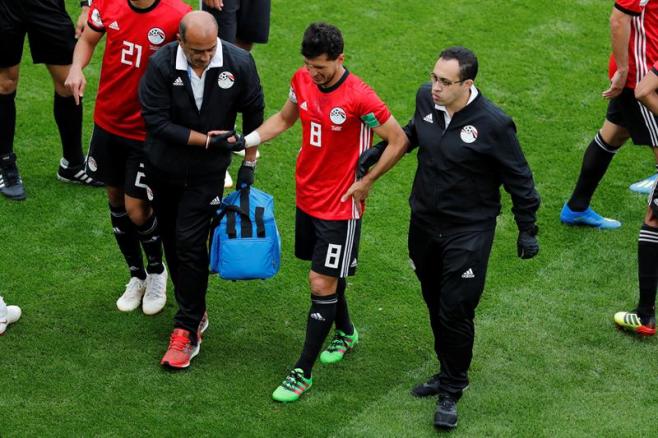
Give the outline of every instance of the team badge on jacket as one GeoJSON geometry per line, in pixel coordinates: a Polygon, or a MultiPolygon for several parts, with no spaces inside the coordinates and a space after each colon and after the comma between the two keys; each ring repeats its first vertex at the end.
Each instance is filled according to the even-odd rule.
{"type": "Polygon", "coordinates": [[[341,108],[339,107],[334,107],[330,112],[330,119],[334,124],[339,125],[343,124],[346,120],[346,115],[345,111],[341,108]]]}
{"type": "Polygon", "coordinates": [[[228,89],[232,87],[234,85],[235,79],[234,75],[232,73],[228,71],[224,71],[219,74],[218,79],[218,84],[220,88],[224,89],[228,89]]]}
{"type": "Polygon", "coordinates": [[[463,142],[468,143],[472,143],[476,140],[478,136],[478,132],[476,128],[472,125],[468,125],[463,127],[460,133],[460,137],[463,142]]]}

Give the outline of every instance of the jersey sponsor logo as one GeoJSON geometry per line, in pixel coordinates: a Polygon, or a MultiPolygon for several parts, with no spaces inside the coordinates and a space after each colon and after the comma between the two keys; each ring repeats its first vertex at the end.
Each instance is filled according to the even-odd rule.
{"type": "Polygon", "coordinates": [[[162,29],[155,27],[157,28],[154,28],[150,29],[147,35],[149,42],[154,45],[159,45],[163,43],[165,41],[166,37],[165,33],[162,29]]]}
{"type": "Polygon", "coordinates": [[[224,71],[219,74],[218,79],[218,86],[223,89],[228,89],[232,87],[234,85],[235,79],[234,75],[230,72],[228,71],[224,71]]]}
{"type": "Polygon", "coordinates": [[[94,25],[100,28],[104,28],[103,23],[98,9],[94,9],[92,12],[91,16],[91,20],[94,25]]]}
{"type": "Polygon", "coordinates": [[[97,171],[97,163],[93,157],[89,156],[87,159],[87,166],[90,171],[95,172],[97,171]]]}
{"type": "Polygon", "coordinates": [[[461,276],[461,278],[466,279],[470,279],[475,278],[475,276],[472,269],[470,267],[468,270],[464,272],[461,276]]]}
{"type": "Polygon", "coordinates": [[[338,107],[334,107],[330,112],[330,119],[334,124],[339,125],[343,124],[346,120],[347,117],[345,112],[342,108],[338,107]]]}
{"type": "Polygon", "coordinates": [[[308,106],[306,101],[304,101],[300,106],[301,109],[306,111],[308,110],[308,106]]]}
{"type": "Polygon", "coordinates": [[[110,29],[116,30],[120,30],[119,26],[117,21],[113,21],[108,27],[110,29]]]}
{"type": "Polygon", "coordinates": [[[432,113],[429,113],[422,119],[426,122],[433,124],[433,117],[432,113]]]}
{"type": "Polygon", "coordinates": [[[184,86],[184,84],[181,78],[179,77],[177,77],[175,81],[171,84],[174,86],[184,86]]]}
{"type": "Polygon", "coordinates": [[[460,137],[462,141],[469,144],[475,142],[478,136],[478,132],[476,128],[472,125],[468,125],[463,127],[460,133],[460,137]]]}

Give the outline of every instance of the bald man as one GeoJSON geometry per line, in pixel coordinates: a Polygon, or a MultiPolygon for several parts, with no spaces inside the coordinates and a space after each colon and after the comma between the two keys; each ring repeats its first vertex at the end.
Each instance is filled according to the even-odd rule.
{"type": "MultiPolygon", "coordinates": [[[[248,52],[218,38],[218,30],[216,20],[208,12],[196,11],[187,14],[180,23],[177,41],[162,48],[151,58],[147,71],[140,83],[139,95],[147,130],[145,167],[149,186],[154,195],[153,205],[161,230],[161,236],[178,306],[168,349],[161,362],[163,366],[175,369],[186,368],[199,351],[202,333],[208,325],[205,300],[208,278],[208,254],[207,243],[211,218],[223,194],[224,175],[231,160],[231,152],[244,149],[244,138],[232,132],[238,112],[242,113],[244,131],[251,132],[263,122],[264,98],[254,60],[248,52]]],[[[257,152],[252,148],[246,155],[238,174],[238,187],[252,184],[257,152]]]]}

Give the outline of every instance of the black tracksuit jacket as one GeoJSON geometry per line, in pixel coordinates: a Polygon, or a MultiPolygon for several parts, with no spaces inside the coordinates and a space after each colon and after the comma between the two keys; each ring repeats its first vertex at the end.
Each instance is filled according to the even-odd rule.
{"type": "Polygon", "coordinates": [[[404,129],[411,143],[410,150],[419,147],[417,157],[418,165],[409,201],[411,209],[413,223],[437,234],[452,232],[493,229],[501,209],[500,196],[500,186],[510,193],[513,205],[512,209],[518,228],[524,230],[531,228],[535,223],[540,200],[535,188],[532,174],[516,137],[516,129],[513,120],[481,94],[460,111],[456,112],[446,130],[443,112],[435,108],[431,95],[431,84],[427,83],[419,88],[416,98],[416,109],[413,118],[404,129]]]}
{"type": "Polygon", "coordinates": [[[148,133],[145,146],[146,157],[155,167],[170,174],[183,177],[208,175],[222,173],[230,165],[231,152],[209,149],[187,145],[190,129],[203,133],[213,130],[234,130],[237,112],[243,113],[243,131],[250,132],[258,127],[263,122],[264,106],[264,96],[253,58],[249,53],[223,40],[217,50],[222,50],[223,63],[221,67],[209,69],[206,74],[203,101],[200,111],[196,106],[188,72],[176,69],[177,42],[170,43],[156,52],[150,60],[148,68],[140,83],[139,96],[148,133]],[[234,80],[232,86],[226,88],[227,80],[217,81],[221,73],[230,74],[234,80]]]}

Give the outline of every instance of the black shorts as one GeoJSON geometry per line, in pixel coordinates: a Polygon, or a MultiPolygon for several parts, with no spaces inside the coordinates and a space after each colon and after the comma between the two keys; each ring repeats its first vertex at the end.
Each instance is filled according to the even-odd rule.
{"type": "Polygon", "coordinates": [[[0,69],[17,65],[21,62],[25,37],[27,33],[33,61],[35,64],[40,63],[51,65],[70,65],[76,40],[74,26],[65,8],[63,0],[12,0],[8,1],[0,1],[0,69]]]}
{"type": "Polygon", "coordinates": [[[117,187],[123,189],[124,193],[134,198],[145,200],[152,200],[152,194],[147,185],[144,167],[144,142],[126,138],[107,132],[95,124],[90,144],[87,162],[87,174],[93,178],[102,182],[111,187],[117,187]]]}
{"type": "Polygon", "coordinates": [[[268,42],[270,19],[271,0],[224,0],[224,5],[221,11],[207,7],[202,0],[202,9],[211,13],[217,19],[219,26],[219,38],[232,43],[236,43],[236,38],[248,43],[264,43],[268,42]]]}
{"type": "Polygon", "coordinates": [[[297,208],[296,215],[295,238],[295,254],[297,258],[312,261],[311,267],[314,272],[333,277],[340,278],[354,275],[356,271],[360,236],[361,219],[345,220],[326,220],[318,219],[309,215],[297,208]]]}
{"type": "Polygon", "coordinates": [[[658,118],[635,98],[633,89],[628,88],[624,88],[621,94],[609,102],[606,117],[607,120],[628,130],[635,145],[649,145],[654,147],[658,147],[658,118]]]}

